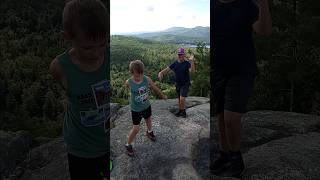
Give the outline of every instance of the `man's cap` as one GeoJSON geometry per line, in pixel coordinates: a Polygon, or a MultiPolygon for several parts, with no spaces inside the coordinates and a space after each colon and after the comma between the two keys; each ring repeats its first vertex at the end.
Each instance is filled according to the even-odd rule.
{"type": "Polygon", "coordinates": [[[183,48],[179,48],[177,52],[178,55],[184,55],[185,54],[185,50],[183,48]]]}

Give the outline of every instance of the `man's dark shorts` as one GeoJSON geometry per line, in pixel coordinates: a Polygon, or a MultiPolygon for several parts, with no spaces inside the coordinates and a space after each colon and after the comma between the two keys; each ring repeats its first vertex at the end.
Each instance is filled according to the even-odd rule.
{"type": "Polygon", "coordinates": [[[142,118],[147,119],[151,116],[151,106],[148,107],[148,108],[140,112],[132,111],[131,112],[132,117],[133,125],[140,125],[140,123],[142,119],[142,118]]]}
{"type": "Polygon", "coordinates": [[[176,84],[175,87],[176,85],[176,90],[178,98],[181,96],[183,97],[187,97],[188,95],[190,84],[186,84],[182,85],[176,84]]]}
{"type": "Polygon", "coordinates": [[[230,72],[226,73],[226,72],[214,70],[213,73],[213,95],[215,107],[215,113],[217,114],[223,112],[226,110],[234,112],[243,113],[247,111],[246,107],[251,93],[253,89],[255,80],[256,74],[252,73],[248,73],[240,72],[242,73],[230,72]]]}

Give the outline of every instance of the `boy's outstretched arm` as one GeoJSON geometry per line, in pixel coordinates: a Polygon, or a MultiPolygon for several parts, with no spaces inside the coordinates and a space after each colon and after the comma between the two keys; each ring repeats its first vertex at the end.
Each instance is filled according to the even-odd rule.
{"type": "Polygon", "coordinates": [[[164,78],[162,77],[167,74],[171,69],[168,67],[164,69],[158,73],[158,78],[160,81],[164,78]]]}
{"type": "Polygon", "coordinates": [[[189,57],[189,61],[191,65],[191,66],[189,70],[190,72],[194,73],[195,71],[195,66],[194,59],[194,55],[193,54],[189,57]]]}
{"type": "Polygon", "coordinates": [[[158,94],[159,95],[161,99],[167,99],[167,96],[163,94],[163,93],[156,85],[152,80],[150,77],[147,77],[149,85],[150,85],[151,89],[155,91],[157,95],[158,94]]]}
{"type": "Polygon", "coordinates": [[[260,35],[266,35],[266,36],[271,34],[272,32],[272,22],[270,13],[269,8],[268,0],[258,0],[257,2],[259,9],[259,16],[257,21],[253,24],[253,28],[256,33],[260,35]]]}

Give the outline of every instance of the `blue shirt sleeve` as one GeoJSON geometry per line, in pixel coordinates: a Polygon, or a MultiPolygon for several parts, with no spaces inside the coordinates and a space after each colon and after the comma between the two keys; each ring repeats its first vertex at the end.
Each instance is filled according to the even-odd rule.
{"type": "Polygon", "coordinates": [[[175,68],[176,62],[174,62],[168,67],[172,70],[175,68]]]}
{"type": "Polygon", "coordinates": [[[259,16],[259,8],[257,3],[256,1],[258,0],[251,0],[249,1],[248,12],[248,17],[250,25],[252,25],[258,20],[259,16]]]}
{"type": "Polygon", "coordinates": [[[190,61],[186,61],[188,62],[187,65],[188,68],[191,68],[191,64],[190,61]]]}

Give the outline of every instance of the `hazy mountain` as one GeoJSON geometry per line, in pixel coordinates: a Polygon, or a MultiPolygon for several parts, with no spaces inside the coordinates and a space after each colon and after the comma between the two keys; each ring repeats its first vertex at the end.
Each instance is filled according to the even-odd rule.
{"type": "Polygon", "coordinates": [[[145,33],[137,34],[126,34],[129,36],[133,36],[146,39],[150,39],[162,42],[180,44],[182,43],[187,44],[194,44],[198,41],[202,41],[208,43],[206,44],[210,44],[210,27],[206,27],[198,26],[193,28],[177,27],[173,27],[162,31],[145,33]]]}

